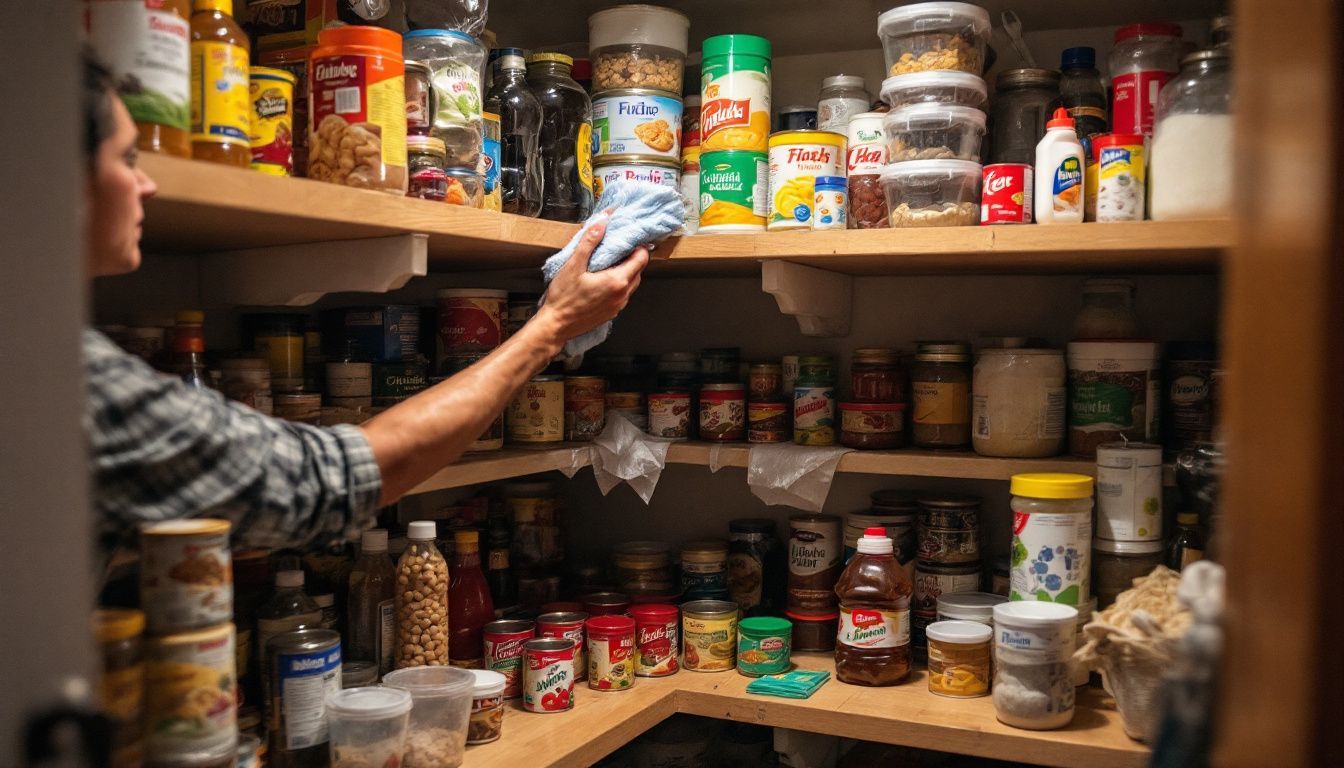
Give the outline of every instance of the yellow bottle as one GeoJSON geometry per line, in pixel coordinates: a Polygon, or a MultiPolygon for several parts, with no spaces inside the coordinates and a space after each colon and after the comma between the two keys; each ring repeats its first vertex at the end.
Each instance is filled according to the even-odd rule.
{"type": "Polygon", "coordinates": [[[197,159],[245,167],[250,165],[249,53],[247,36],[233,17],[233,0],[193,0],[191,23],[191,124],[192,156],[197,159]]]}

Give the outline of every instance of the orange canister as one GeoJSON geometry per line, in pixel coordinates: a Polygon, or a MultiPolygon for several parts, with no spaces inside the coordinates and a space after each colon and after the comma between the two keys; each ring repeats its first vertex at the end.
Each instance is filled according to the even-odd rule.
{"type": "Polygon", "coordinates": [[[406,124],[404,82],[405,65],[401,50],[402,36],[384,28],[364,26],[347,26],[324,29],[319,33],[317,46],[312,53],[308,74],[310,89],[308,178],[404,195],[407,184],[406,124]]]}

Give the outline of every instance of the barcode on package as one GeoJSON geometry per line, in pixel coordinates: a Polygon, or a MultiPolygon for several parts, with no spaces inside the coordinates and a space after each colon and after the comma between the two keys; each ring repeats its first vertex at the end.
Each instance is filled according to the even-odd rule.
{"type": "Polygon", "coordinates": [[[973,411],[974,433],[975,437],[985,439],[990,438],[990,421],[988,413],[988,397],[983,395],[973,396],[973,411]]]}
{"type": "Polygon", "coordinates": [[[334,90],[335,113],[342,114],[358,113],[362,111],[361,92],[360,87],[345,87],[334,90]]]}
{"type": "Polygon", "coordinates": [[[1065,424],[1067,393],[1066,388],[1052,388],[1046,391],[1046,403],[1045,418],[1042,423],[1042,431],[1040,437],[1048,439],[1063,437],[1065,430],[1065,424]]]}

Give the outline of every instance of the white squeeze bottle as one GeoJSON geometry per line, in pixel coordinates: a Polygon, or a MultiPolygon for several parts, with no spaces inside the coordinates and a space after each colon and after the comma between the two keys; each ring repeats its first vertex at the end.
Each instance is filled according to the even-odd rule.
{"type": "Polygon", "coordinates": [[[1033,198],[1035,221],[1042,224],[1057,223],[1081,223],[1084,219],[1084,151],[1075,131],[1075,122],[1064,108],[1058,108],[1047,124],[1046,134],[1037,145],[1035,158],[1033,198]]]}

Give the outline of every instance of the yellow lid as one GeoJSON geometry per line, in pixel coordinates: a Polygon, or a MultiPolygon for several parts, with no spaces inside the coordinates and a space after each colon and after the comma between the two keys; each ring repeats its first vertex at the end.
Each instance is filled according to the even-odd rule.
{"type": "Polygon", "coordinates": [[[193,12],[210,11],[217,11],[229,16],[233,16],[234,6],[233,0],[193,0],[192,6],[193,12]]]}
{"type": "Polygon", "coordinates": [[[460,545],[464,544],[473,545],[478,544],[479,540],[479,532],[474,529],[458,529],[453,532],[454,543],[460,545]]]}
{"type": "Polygon", "coordinates": [[[293,86],[296,82],[296,76],[288,71],[271,67],[257,66],[253,66],[249,68],[249,75],[251,79],[258,80],[280,80],[288,83],[293,86]]]}
{"type": "Polygon", "coordinates": [[[572,67],[573,63],[573,58],[567,55],[556,52],[539,52],[528,56],[525,60],[527,64],[542,62],[557,62],[572,67]]]}
{"type": "Polygon", "coordinates": [[[93,613],[93,626],[96,639],[102,643],[115,642],[132,638],[143,634],[146,620],[144,615],[140,610],[124,609],[99,609],[93,613]]]}
{"type": "Polygon", "coordinates": [[[199,310],[184,310],[176,313],[175,318],[176,323],[181,324],[202,324],[204,319],[204,312],[199,310]]]}
{"type": "Polygon", "coordinates": [[[228,520],[204,518],[188,519],[173,520],[144,524],[140,531],[141,536],[191,536],[229,534],[231,524],[228,520]]]}
{"type": "Polygon", "coordinates": [[[1011,476],[1010,491],[1012,495],[1032,498],[1049,499],[1083,499],[1092,497],[1094,480],[1091,476],[1069,473],[1028,473],[1011,476]]]}

